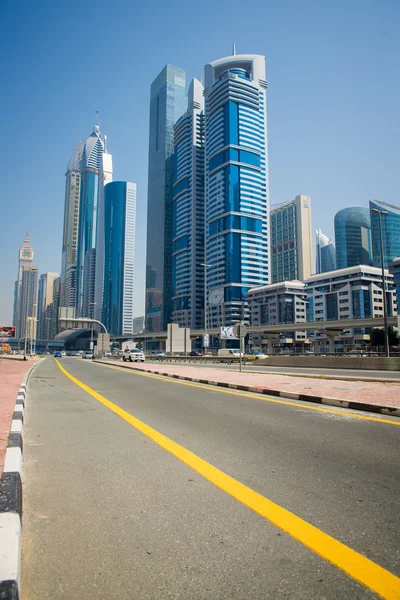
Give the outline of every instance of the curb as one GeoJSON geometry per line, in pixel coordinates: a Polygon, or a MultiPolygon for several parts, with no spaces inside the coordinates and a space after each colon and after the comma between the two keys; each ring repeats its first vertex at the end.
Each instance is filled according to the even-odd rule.
{"type": "Polygon", "coordinates": [[[17,395],[8,441],[3,472],[0,484],[0,600],[19,600],[21,557],[22,525],[22,477],[23,433],[24,412],[27,393],[27,382],[35,364],[26,373],[17,395]]]}
{"type": "MultiPolygon", "coordinates": [[[[392,416],[396,417],[400,417],[400,408],[381,406],[365,403],[350,401],[346,401],[333,398],[311,395],[307,394],[281,391],[264,387],[256,387],[247,385],[216,381],[191,377],[147,369],[140,369],[123,364],[116,366],[140,372],[150,373],[167,377],[189,381],[203,384],[234,389],[294,400],[303,401],[359,411],[363,411],[392,416]]],[[[109,364],[115,366],[115,363],[95,360],[101,364],[109,364]]]]}

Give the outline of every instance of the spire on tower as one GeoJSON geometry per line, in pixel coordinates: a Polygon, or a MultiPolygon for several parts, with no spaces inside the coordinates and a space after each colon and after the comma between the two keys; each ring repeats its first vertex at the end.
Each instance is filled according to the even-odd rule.
{"type": "Polygon", "coordinates": [[[236,45],[234,41],[233,45],[232,54],[233,55],[235,56],[236,54],[236,45]]]}
{"type": "Polygon", "coordinates": [[[27,231],[24,238],[23,245],[25,247],[31,247],[31,243],[28,231],[27,231]]]}

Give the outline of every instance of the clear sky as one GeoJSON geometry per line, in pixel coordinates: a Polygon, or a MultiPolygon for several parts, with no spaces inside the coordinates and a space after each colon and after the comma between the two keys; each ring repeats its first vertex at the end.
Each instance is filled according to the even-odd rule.
{"type": "Polygon", "coordinates": [[[135,315],[143,315],[144,295],[149,95],[150,84],[167,62],[186,69],[187,80],[202,76],[205,63],[230,54],[235,40],[237,53],[259,53],[267,56],[270,181],[271,203],[289,200],[301,192],[313,198],[313,229],[320,228],[332,238],[334,213],[350,205],[366,205],[371,197],[399,205],[400,171],[400,0],[285,0],[244,2],[240,0],[206,0],[196,3],[179,0],[160,1],[114,0],[57,1],[3,0],[0,4],[1,133],[0,156],[2,186],[0,194],[1,256],[0,324],[12,323],[13,283],[16,277],[18,249],[28,229],[40,273],[60,270],[60,260],[64,197],[65,169],[79,137],[84,140],[94,127],[96,109],[100,112],[101,131],[108,136],[108,150],[113,154],[114,178],[138,183],[135,315]]]}

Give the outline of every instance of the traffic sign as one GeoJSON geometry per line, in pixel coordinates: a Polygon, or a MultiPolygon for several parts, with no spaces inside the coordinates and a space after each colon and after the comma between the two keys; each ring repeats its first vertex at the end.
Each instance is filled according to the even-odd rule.
{"type": "Polygon", "coordinates": [[[248,329],[244,324],[238,323],[233,326],[233,334],[238,338],[245,338],[248,333],[248,329]]]}

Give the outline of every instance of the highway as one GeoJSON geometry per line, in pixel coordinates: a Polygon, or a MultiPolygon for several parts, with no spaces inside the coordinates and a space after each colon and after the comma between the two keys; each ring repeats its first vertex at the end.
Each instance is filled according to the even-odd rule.
{"type": "Polygon", "coordinates": [[[116,599],[258,600],[282,598],[358,599],[383,597],[393,599],[400,597],[400,452],[400,419],[288,401],[165,378],[69,358],[57,360],[48,357],[35,368],[29,381],[24,431],[24,512],[22,576],[22,600],[69,599],[112,600],[116,599]]]}

